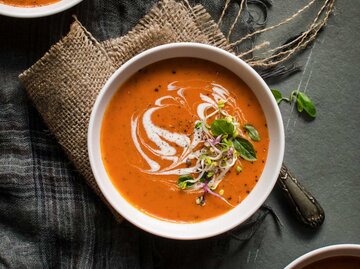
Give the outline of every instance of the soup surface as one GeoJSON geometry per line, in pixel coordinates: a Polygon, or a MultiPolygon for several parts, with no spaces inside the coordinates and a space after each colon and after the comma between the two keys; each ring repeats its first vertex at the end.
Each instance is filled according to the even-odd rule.
{"type": "Polygon", "coordinates": [[[0,0],[0,4],[4,4],[9,5],[23,7],[32,7],[48,5],[57,2],[61,1],[59,0],[0,0]]]}
{"type": "Polygon", "coordinates": [[[141,211],[158,218],[175,222],[197,222],[223,214],[241,202],[253,188],[261,175],[267,156],[269,140],[267,126],[264,114],[255,96],[246,84],[232,72],[214,63],[194,58],[177,58],[157,62],[140,70],[124,83],[113,96],[104,115],[101,132],[101,149],[103,162],[110,178],[118,190],[127,200],[141,211]],[[251,146],[257,155],[256,159],[251,157],[251,146]],[[220,130],[215,128],[215,121],[222,124],[220,130]],[[224,134],[229,126],[232,133],[224,134]],[[238,142],[244,143],[245,151],[238,142]],[[234,137],[240,137],[237,142],[234,137]]]}
{"type": "Polygon", "coordinates": [[[334,257],[328,258],[321,260],[304,267],[301,269],[360,269],[360,259],[359,257],[349,256],[337,256],[339,257],[334,257]]]}

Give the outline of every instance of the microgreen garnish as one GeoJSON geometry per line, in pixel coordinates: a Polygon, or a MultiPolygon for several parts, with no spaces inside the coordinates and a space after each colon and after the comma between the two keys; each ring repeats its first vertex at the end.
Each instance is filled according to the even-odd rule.
{"type": "Polygon", "coordinates": [[[239,174],[242,170],[241,166],[237,166],[236,169],[237,174],[239,174]]]}
{"type": "Polygon", "coordinates": [[[214,136],[225,135],[233,135],[234,131],[234,125],[230,122],[229,122],[225,119],[216,119],[211,125],[211,131],[214,136]]]}
{"type": "Polygon", "coordinates": [[[291,93],[291,99],[290,97],[291,102],[292,100],[296,95],[296,100],[297,108],[298,112],[302,112],[303,110],[311,117],[315,118],[316,116],[316,109],[312,101],[305,93],[295,90],[291,93]]]}
{"type": "Polygon", "coordinates": [[[225,106],[225,102],[227,101],[224,100],[220,100],[220,102],[219,100],[217,104],[219,109],[223,108],[225,106]]]}
{"type": "Polygon", "coordinates": [[[251,142],[250,142],[244,138],[240,137],[237,137],[234,141],[234,146],[235,148],[243,159],[247,160],[252,162],[257,160],[256,153],[256,152],[251,142]]]}
{"type": "MultiPolygon", "coordinates": [[[[242,170],[241,159],[252,162],[257,161],[256,152],[252,143],[243,135],[245,133],[240,129],[240,124],[234,116],[229,114],[226,109],[226,100],[220,100],[211,107],[216,111],[214,111],[195,123],[194,134],[202,140],[202,148],[194,152],[192,158],[196,160],[195,171],[192,175],[180,175],[177,184],[180,189],[185,190],[202,190],[203,194],[196,199],[196,204],[204,206],[207,194],[212,195],[222,200],[229,205],[232,206],[223,196],[224,192],[223,190],[216,192],[217,187],[233,166],[238,175],[242,170]]],[[[248,134],[252,141],[260,141],[260,136],[254,125],[246,124],[242,127],[248,134]]]]}
{"type": "Polygon", "coordinates": [[[276,90],[277,89],[272,89],[271,91],[273,95],[276,100],[276,101],[278,104],[282,103],[280,102],[284,100],[285,101],[290,102],[289,98],[283,97],[280,91],[276,90]]]}
{"type": "Polygon", "coordinates": [[[193,186],[193,177],[190,175],[183,175],[179,176],[177,184],[180,189],[185,189],[191,186],[192,184],[193,186]]]}
{"type": "Polygon", "coordinates": [[[316,116],[316,110],[315,106],[310,98],[304,93],[297,90],[292,91],[289,98],[287,98],[283,97],[280,91],[273,89],[272,88],[272,93],[278,104],[280,104],[283,100],[289,103],[292,103],[295,99],[296,103],[298,112],[300,113],[304,111],[311,117],[315,118],[316,116]]]}
{"type": "Polygon", "coordinates": [[[195,124],[195,129],[200,129],[202,125],[202,123],[203,122],[199,121],[195,124]]]}
{"type": "Polygon", "coordinates": [[[248,132],[249,136],[253,141],[258,141],[256,142],[260,141],[260,136],[257,130],[253,125],[249,124],[245,124],[244,127],[244,129],[248,132]]]}

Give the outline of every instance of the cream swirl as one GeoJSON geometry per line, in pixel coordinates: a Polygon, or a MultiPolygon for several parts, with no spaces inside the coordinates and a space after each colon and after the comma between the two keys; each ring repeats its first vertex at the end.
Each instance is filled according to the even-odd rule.
{"type": "MultiPolygon", "coordinates": [[[[184,168],[184,164],[187,159],[195,159],[201,154],[201,150],[193,151],[200,143],[204,142],[199,132],[195,127],[193,135],[177,133],[156,125],[152,119],[154,113],[171,106],[175,105],[184,107],[190,114],[194,114],[199,120],[203,120],[209,116],[208,112],[217,109],[218,102],[225,99],[229,105],[236,108],[236,104],[235,99],[231,97],[227,89],[218,84],[207,82],[205,87],[198,88],[181,86],[187,82],[180,82],[176,81],[169,84],[167,88],[168,94],[157,99],[152,106],[139,115],[133,114],[131,120],[131,133],[134,145],[139,153],[149,166],[149,169],[138,168],[143,171],[150,174],[163,175],[177,175],[190,174],[196,172],[196,167],[194,166],[184,168]],[[187,100],[185,91],[196,90],[199,92],[200,102],[194,111],[187,100]],[[159,159],[167,160],[171,163],[164,167],[159,164],[159,159]],[[146,135],[147,139],[150,143],[146,143],[145,138],[141,135],[146,135]],[[178,152],[177,148],[182,149],[182,152],[178,152]],[[144,131],[140,132],[141,126],[144,131]]],[[[237,111],[239,117],[241,112],[237,111]]]]}

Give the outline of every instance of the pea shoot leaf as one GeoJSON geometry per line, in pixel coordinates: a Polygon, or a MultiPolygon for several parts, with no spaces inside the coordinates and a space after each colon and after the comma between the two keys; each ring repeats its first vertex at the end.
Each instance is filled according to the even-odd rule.
{"type": "Polygon", "coordinates": [[[249,124],[245,124],[244,127],[244,128],[248,133],[250,138],[254,141],[261,141],[260,136],[257,130],[253,125],[249,124]]]}
{"type": "Polygon", "coordinates": [[[234,147],[242,158],[244,159],[252,162],[257,160],[256,152],[251,142],[250,142],[244,138],[240,137],[236,137],[234,140],[233,145],[234,143],[234,147]]]}
{"type": "Polygon", "coordinates": [[[298,92],[296,101],[297,103],[297,108],[299,112],[302,112],[303,110],[311,117],[315,118],[316,116],[316,109],[312,101],[305,93],[299,92],[298,92]]]}
{"type": "Polygon", "coordinates": [[[281,92],[275,89],[272,89],[271,91],[277,103],[280,104],[283,99],[281,92]]]}
{"type": "Polygon", "coordinates": [[[200,129],[203,123],[199,121],[199,123],[198,121],[195,125],[195,129],[200,129]]]}
{"type": "Polygon", "coordinates": [[[296,104],[298,112],[300,113],[304,111],[311,117],[315,118],[316,116],[316,109],[314,104],[310,98],[304,93],[297,90],[292,91],[289,98],[282,97],[282,95],[280,91],[273,89],[271,90],[278,104],[283,100],[288,102],[291,103],[296,100],[296,104]]]}
{"type": "Polygon", "coordinates": [[[234,132],[234,125],[230,122],[227,121],[223,119],[216,119],[211,125],[211,131],[214,136],[225,135],[227,135],[232,136],[234,132]]]}
{"type": "Polygon", "coordinates": [[[194,184],[192,182],[188,182],[189,180],[193,180],[193,177],[190,175],[180,175],[178,179],[177,184],[180,189],[185,189],[192,185],[194,184]]]}

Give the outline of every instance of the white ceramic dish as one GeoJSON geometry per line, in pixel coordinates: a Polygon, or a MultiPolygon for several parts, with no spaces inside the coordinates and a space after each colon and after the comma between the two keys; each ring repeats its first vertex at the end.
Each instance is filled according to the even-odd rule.
{"type": "Polygon", "coordinates": [[[317,261],[323,260],[323,259],[332,257],[343,256],[351,256],[360,257],[360,245],[354,244],[339,244],[337,245],[333,245],[317,249],[305,254],[294,261],[288,265],[285,269],[300,269],[317,261]]]}
{"type": "Polygon", "coordinates": [[[245,221],[261,206],[270,193],[277,179],[282,163],[284,151],[284,132],[281,114],[269,88],[259,75],[246,63],[230,53],[212,46],[194,43],[178,43],[164,45],[150,49],[134,57],[118,69],[109,79],[101,91],[94,105],[89,124],[88,139],[88,151],[91,165],[96,181],[105,197],[118,213],[137,226],[151,233],[168,238],[179,239],[200,239],[220,234],[233,228],[245,221]],[[236,207],[225,214],[215,218],[194,224],[181,224],[164,221],[150,216],[137,209],[124,199],[112,184],[102,162],[100,144],[100,131],[104,112],[112,96],[125,81],[141,68],[158,61],[177,57],[190,57],[208,60],[221,65],[232,71],[242,79],[252,90],[261,104],[267,120],[270,140],[268,155],[264,170],[257,184],[245,200],[236,207]]]}
{"type": "Polygon", "coordinates": [[[0,5],[0,15],[3,15],[11,17],[24,18],[30,18],[43,17],[61,12],[70,8],[81,2],[83,0],[61,0],[61,1],[48,5],[44,6],[34,7],[19,7],[1,4],[0,5]]]}

